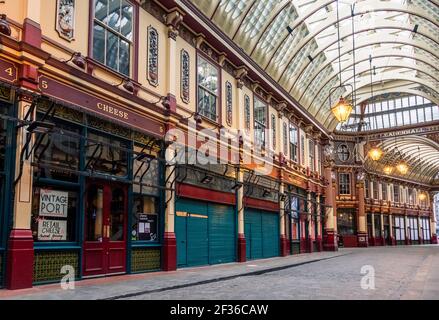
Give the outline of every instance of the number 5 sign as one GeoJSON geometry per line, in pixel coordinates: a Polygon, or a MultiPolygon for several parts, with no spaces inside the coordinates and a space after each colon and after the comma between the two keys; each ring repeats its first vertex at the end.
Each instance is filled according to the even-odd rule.
{"type": "Polygon", "coordinates": [[[7,60],[0,59],[0,79],[5,80],[8,82],[12,83],[18,80],[18,73],[17,68],[14,63],[6,61],[7,60]]]}

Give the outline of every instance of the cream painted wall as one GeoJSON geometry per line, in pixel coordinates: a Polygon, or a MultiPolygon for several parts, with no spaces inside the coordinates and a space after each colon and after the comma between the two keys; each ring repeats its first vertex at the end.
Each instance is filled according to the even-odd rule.
{"type": "MultiPolygon", "coordinates": [[[[88,48],[89,18],[89,1],[75,1],[75,20],[74,39],[71,41],[62,38],[56,30],[56,0],[45,0],[41,2],[41,21],[40,23],[43,35],[53,40],[75,52],[80,52],[83,56],[88,56],[88,48]]],[[[46,45],[44,49],[48,49],[50,47],[46,45]]]]}
{"type": "MultiPolygon", "coordinates": [[[[166,77],[168,65],[166,58],[166,54],[168,37],[167,26],[163,24],[143,9],[140,9],[140,15],[139,46],[139,64],[138,69],[139,79],[139,83],[162,96],[167,95],[167,90],[166,77]],[[157,87],[149,84],[147,77],[147,32],[150,25],[157,30],[159,39],[159,49],[158,53],[159,61],[159,78],[157,87]]],[[[175,63],[174,65],[168,67],[176,67],[175,63]]]]}

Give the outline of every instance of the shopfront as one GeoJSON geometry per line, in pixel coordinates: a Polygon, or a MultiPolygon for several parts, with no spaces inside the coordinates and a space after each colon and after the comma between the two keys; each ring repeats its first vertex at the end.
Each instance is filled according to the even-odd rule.
{"type": "Polygon", "coordinates": [[[423,241],[424,244],[430,244],[431,242],[431,234],[430,223],[430,219],[427,215],[427,217],[420,217],[421,230],[421,234],[423,241]]]}
{"type": "Polygon", "coordinates": [[[299,196],[299,190],[295,187],[289,185],[287,196],[285,200],[285,213],[288,218],[286,220],[288,224],[287,231],[288,238],[290,242],[290,254],[299,254],[301,246],[300,245],[302,231],[301,227],[300,218],[301,214],[300,209],[305,207],[305,199],[299,196]]]}
{"type": "Polygon", "coordinates": [[[398,245],[404,245],[406,240],[406,232],[405,221],[405,217],[401,215],[393,215],[393,231],[397,246],[398,245]]]}
{"type": "Polygon", "coordinates": [[[350,208],[337,208],[337,230],[339,237],[339,247],[357,247],[357,228],[356,209],[350,208]]]}
{"type": "Polygon", "coordinates": [[[234,262],[237,258],[237,219],[235,201],[233,171],[230,167],[219,165],[181,165],[177,167],[177,181],[175,210],[175,228],[177,247],[177,268],[234,262]]]}
{"type": "Polygon", "coordinates": [[[14,166],[15,148],[14,121],[8,121],[8,118],[12,118],[16,117],[16,109],[14,99],[14,91],[5,87],[0,87],[0,287],[3,287],[4,283],[4,278],[6,267],[6,251],[9,220],[9,213],[12,209],[12,190],[14,166]]]}
{"type": "Polygon", "coordinates": [[[101,118],[52,101],[48,99],[40,99],[36,106],[36,121],[42,128],[34,131],[34,143],[29,151],[33,156],[33,190],[31,226],[34,243],[34,267],[33,280],[35,284],[57,281],[62,275],[60,270],[64,266],[72,266],[77,278],[156,270],[160,270],[160,254],[163,223],[163,209],[160,204],[162,175],[162,165],[158,159],[161,152],[161,142],[150,136],[101,118]]]}
{"type": "Polygon", "coordinates": [[[411,244],[419,244],[419,234],[418,217],[416,216],[407,216],[407,232],[410,245],[411,244]]]}

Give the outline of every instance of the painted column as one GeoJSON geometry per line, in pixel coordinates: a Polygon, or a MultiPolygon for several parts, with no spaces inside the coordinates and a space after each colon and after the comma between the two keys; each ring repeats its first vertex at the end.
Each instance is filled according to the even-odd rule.
{"type": "Polygon", "coordinates": [[[177,266],[176,238],[175,233],[175,185],[176,173],[175,171],[176,165],[173,161],[175,154],[175,150],[172,144],[167,147],[165,154],[166,158],[165,179],[166,183],[165,198],[165,226],[163,247],[162,254],[163,254],[162,261],[162,269],[165,271],[169,271],[176,270],[177,266]]]}
{"type": "Polygon", "coordinates": [[[357,236],[357,243],[358,247],[367,247],[368,245],[367,224],[366,220],[365,205],[365,199],[364,180],[359,178],[356,186],[357,188],[358,203],[357,236]]]}
{"type": "Polygon", "coordinates": [[[322,251],[323,249],[322,237],[321,228],[322,228],[321,223],[321,217],[322,219],[321,212],[321,195],[322,194],[318,193],[316,198],[317,202],[317,232],[316,237],[317,247],[318,251],[322,251]]]}
{"type": "Polygon", "coordinates": [[[371,214],[371,218],[372,238],[370,240],[370,244],[371,246],[375,246],[376,244],[375,225],[375,221],[374,217],[375,215],[372,211],[371,214]]]}
{"type": "Polygon", "coordinates": [[[381,238],[380,236],[381,240],[381,245],[385,245],[385,241],[384,224],[384,217],[383,213],[380,213],[380,222],[381,238]]]}
{"type": "MultiPolygon", "coordinates": [[[[23,127],[18,130],[17,137],[16,169],[15,178],[16,183],[13,187],[15,193],[13,207],[12,229],[9,235],[7,255],[6,280],[6,287],[9,289],[20,289],[32,287],[33,279],[33,265],[34,259],[33,240],[31,226],[33,170],[31,165],[32,157],[26,158],[21,156],[20,151],[26,143],[26,127],[23,127]]],[[[25,101],[20,101],[18,105],[18,118],[23,119],[28,110],[30,103],[25,101]]]]}
{"type": "Polygon", "coordinates": [[[419,215],[419,211],[418,213],[417,219],[418,229],[418,234],[419,244],[422,244],[423,242],[423,237],[421,225],[421,220],[419,215]]]}
{"type": "Polygon", "coordinates": [[[172,112],[176,112],[176,98],[177,90],[178,68],[174,67],[178,65],[177,61],[178,57],[176,41],[179,32],[178,32],[180,25],[183,20],[183,15],[177,10],[171,12],[166,15],[166,24],[168,28],[167,53],[167,75],[166,79],[167,87],[167,94],[166,98],[169,105],[169,110],[172,112]]]}
{"type": "Polygon", "coordinates": [[[435,195],[434,193],[430,193],[428,198],[429,200],[430,206],[429,210],[430,214],[430,223],[431,243],[434,244],[438,244],[438,237],[436,231],[437,225],[435,213],[434,209],[435,205],[435,195]]]}
{"type": "Polygon", "coordinates": [[[40,48],[42,41],[42,34],[40,25],[41,17],[41,0],[24,0],[23,7],[25,11],[25,18],[23,22],[23,28],[22,41],[36,47],[40,48]]]}
{"type": "MultiPolygon", "coordinates": [[[[243,184],[237,189],[236,196],[237,205],[238,221],[238,253],[237,257],[238,262],[246,262],[246,244],[244,224],[244,207],[243,203],[244,193],[244,189],[243,184]]],[[[244,179],[244,173],[242,170],[238,170],[237,174],[238,176],[238,183],[243,183],[244,179]]]]}
{"type": "Polygon", "coordinates": [[[330,163],[326,163],[324,171],[325,179],[329,184],[325,187],[325,228],[323,238],[323,249],[327,251],[337,251],[338,249],[337,237],[336,222],[336,216],[335,218],[336,210],[336,204],[335,200],[334,183],[332,176],[332,169],[330,163]]]}
{"type": "Polygon", "coordinates": [[[390,238],[390,242],[392,246],[396,245],[396,241],[394,233],[393,222],[393,214],[392,216],[389,212],[389,221],[390,235],[389,233],[390,238]]]}
{"type": "MultiPolygon", "coordinates": [[[[279,213],[279,217],[280,239],[280,246],[281,256],[287,256],[288,254],[288,242],[286,237],[285,218],[285,200],[283,199],[279,199],[279,206],[280,208],[279,213]]],[[[279,194],[282,195],[284,194],[284,183],[281,182],[279,188],[279,194]]]]}
{"type": "Polygon", "coordinates": [[[307,246],[307,252],[312,253],[313,251],[313,247],[312,228],[313,228],[312,221],[312,206],[311,199],[312,199],[310,190],[307,190],[307,221],[308,225],[307,246]]]}

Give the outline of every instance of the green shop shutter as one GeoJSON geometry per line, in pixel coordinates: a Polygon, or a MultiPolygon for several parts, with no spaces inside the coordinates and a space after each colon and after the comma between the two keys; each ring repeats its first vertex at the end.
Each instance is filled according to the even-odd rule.
{"type": "Polygon", "coordinates": [[[208,207],[209,225],[209,263],[214,264],[232,262],[236,260],[235,245],[236,240],[235,217],[234,208],[231,206],[209,203],[208,207]]]}
{"type": "Polygon", "coordinates": [[[184,267],[231,262],[236,260],[235,248],[236,236],[236,226],[234,208],[230,206],[186,199],[179,199],[176,203],[176,224],[175,228],[177,245],[177,266],[184,267]]]}
{"type": "Polygon", "coordinates": [[[274,257],[279,255],[279,243],[280,239],[279,232],[279,217],[277,213],[251,209],[245,210],[245,234],[247,247],[246,248],[246,255],[248,260],[274,257]]]}

